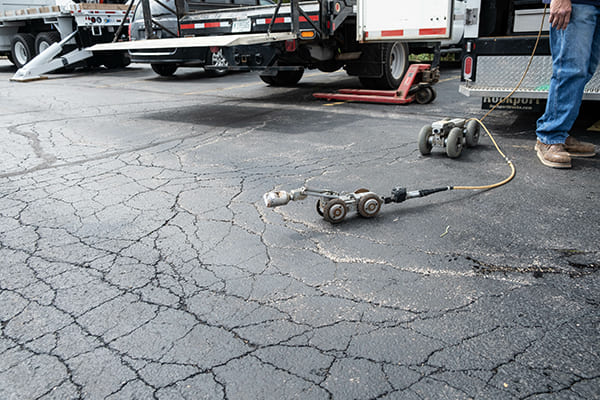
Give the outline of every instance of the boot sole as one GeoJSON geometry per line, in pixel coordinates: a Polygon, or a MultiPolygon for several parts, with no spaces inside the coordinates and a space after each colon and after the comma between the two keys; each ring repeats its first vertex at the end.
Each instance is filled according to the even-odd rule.
{"type": "Polygon", "coordinates": [[[540,161],[546,166],[548,166],[554,168],[558,168],[567,169],[572,168],[572,167],[571,163],[558,163],[546,160],[543,156],[540,151],[536,151],[537,156],[540,161]]]}
{"type": "Polygon", "coordinates": [[[596,153],[574,153],[568,152],[569,156],[574,157],[595,157],[596,153]]]}
{"type": "MultiPolygon", "coordinates": [[[[579,157],[581,158],[594,157],[596,156],[596,152],[582,153],[571,152],[567,151],[570,157],[579,157]]],[[[536,143],[534,149],[535,147],[536,152],[539,151],[539,147],[537,143],[536,143]]]]}

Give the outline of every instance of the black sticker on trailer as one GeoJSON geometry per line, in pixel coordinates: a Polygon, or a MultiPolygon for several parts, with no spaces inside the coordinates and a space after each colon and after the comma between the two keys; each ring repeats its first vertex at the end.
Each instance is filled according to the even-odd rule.
{"type": "MultiPolygon", "coordinates": [[[[546,99],[518,98],[510,98],[497,107],[497,110],[504,110],[527,111],[543,112],[545,109],[546,99]]],[[[486,109],[488,110],[494,107],[499,102],[505,97],[502,97],[487,96],[482,98],[482,109],[486,109]]]]}

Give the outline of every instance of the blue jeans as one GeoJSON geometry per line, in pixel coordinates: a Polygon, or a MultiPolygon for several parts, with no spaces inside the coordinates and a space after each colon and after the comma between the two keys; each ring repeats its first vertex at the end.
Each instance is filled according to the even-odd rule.
{"type": "Polygon", "coordinates": [[[544,115],[538,120],[536,134],[541,143],[550,144],[564,143],[579,113],[584,87],[594,74],[600,60],[600,8],[592,5],[578,4],[572,4],[572,12],[570,22],[565,30],[550,29],[550,43],[553,65],[553,71],[550,84],[547,103],[544,115]]]}

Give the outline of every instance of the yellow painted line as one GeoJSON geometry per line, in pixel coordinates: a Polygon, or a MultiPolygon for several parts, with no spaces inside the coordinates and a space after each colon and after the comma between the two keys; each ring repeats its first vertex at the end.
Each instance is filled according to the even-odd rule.
{"type": "Polygon", "coordinates": [[[121,87],[131,85],[133,84],[146,82],[146,80],[134,80],[136,81],[131,81],[113,84],[108,85],[104,85],[96,86],[96,88],[102,88],[121,87]]]}
{"type": "Polygon", "coordinates": [[[451,77],[444,79],[438,81],[438,83],[441,83],[451,81],[457,79],[461,78],[460,77],[460,75],[452,77],[451,77]]]}
{"type": "Polygon", "coordinates": [[[262,85],[265,85],[265,83],[261,81],[257,81],[257,82],[248,83],[234,86],[218,88],[213,89],[209,89],[201,91],[183,93],[183,95],[189,96],[190,95],[195,95],[207,93],[225,91],[237,89],[250,87],[262,85]]]}
{"type": "Polygon", "coordinates": [[[593,131],[600,132],[600,120],[599,120],[587,129],[589,131],[593,131]]]}

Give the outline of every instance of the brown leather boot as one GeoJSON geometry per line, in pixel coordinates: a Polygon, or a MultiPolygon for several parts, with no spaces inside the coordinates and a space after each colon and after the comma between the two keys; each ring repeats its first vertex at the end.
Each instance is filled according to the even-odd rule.
{"type": "Polygon", "coordinates": [[[571,157],[594,157],[596,153],[596,149],[594,144],[585,142],[581,142],[577,140],[571,136],[568,136],[565,142],[565,149],[571,157]]]}
{"type": "Polygon", "coordinates": [[[543,164],[550,167],[557,168],[571,168],[571,158],[565,148],[565,144],[556,144],[548,145],[541,142],[537,140],[535,148],[538,157],[543,164]]]}

